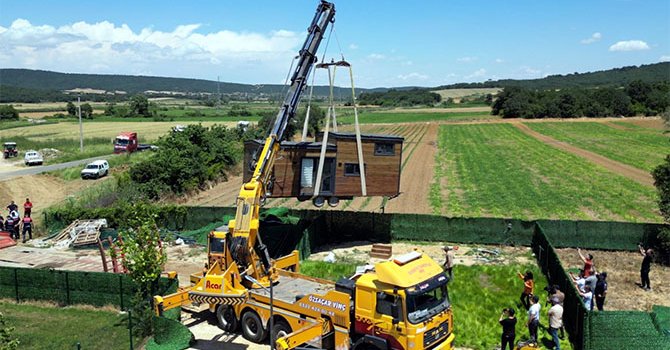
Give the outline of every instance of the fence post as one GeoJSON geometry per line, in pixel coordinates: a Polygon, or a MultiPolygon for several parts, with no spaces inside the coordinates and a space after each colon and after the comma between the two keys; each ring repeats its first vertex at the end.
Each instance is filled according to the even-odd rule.
{"type": "Polygon", "coordinates": [[[123,283],[123,275],[121,274],[119,274],[119,286],[120,302],[120,306],[123,311],[124,308],[124,302],[123,283]]]}
{"type": "Polygon", "coordinates": [[[129,332],[130,346],[130,350],[132,350],[134,349],[133,345],[133,341],[132,322],[132,312],[129,308],[127,312],[128,314],[128,326],[129,332]]]}
{"type": "Polygon", "coordinates": [[[70,305],[70,296],[69,279],[69,275],[68,271],[65,271],[66,292],[66,305],[70,305]]]}
{"type": "Polygon", "coordinates": [[[15,288],[15,294],[17,303],[20,302],[19,296],[19,292],[18,273],[18,269],[16,268],[14,268],[14,272],[15,288]]]}

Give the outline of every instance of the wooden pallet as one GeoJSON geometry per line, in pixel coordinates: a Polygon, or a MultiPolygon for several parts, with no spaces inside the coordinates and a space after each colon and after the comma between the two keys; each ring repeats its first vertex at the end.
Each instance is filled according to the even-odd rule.
{"type": "Polygon", "coordinates": [[[391,257],[392,255],[392,245],[390,244],[373,244],[372,249],[370,253],[370,257],[374,258],[387,259],[391,257]]]}

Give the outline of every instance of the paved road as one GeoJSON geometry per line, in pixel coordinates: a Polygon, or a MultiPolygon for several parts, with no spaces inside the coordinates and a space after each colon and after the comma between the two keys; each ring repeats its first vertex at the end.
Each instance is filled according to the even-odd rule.
{"type": "Polygon", "coordinates": [[[86,164],[95,160],[110,158],[111,154],[106,156],[101,156],[79,160],[56,164],[40,166],[34,166],[6,172],[0,172],[0,181],[7,180],[16,177],[39,174],[45,172],[63,169],[80,165],[86,164]]]}

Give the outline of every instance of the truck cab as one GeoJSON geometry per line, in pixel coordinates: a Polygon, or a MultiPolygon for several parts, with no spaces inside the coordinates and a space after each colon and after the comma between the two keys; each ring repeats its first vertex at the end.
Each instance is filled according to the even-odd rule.
{"type": "MultiPolygon", "coordinates": [[[[415,251],[385,262],[377,263],[373,271],[369,271],[351,280],[349,294],[353,295],[354,300],[352,334],[353,348],[394,349],[451,349],[454,338],[453,331],[453,317],[447,287],[448,278],[438,264],[422,253],[415,251]]],[[[346,278],[337,283],[339,291],[346,292],[346,278]]]]}
{"type": "Polygon", "coordinates": [[[138,148],[138,141],[136,132],[122,132],[115,138],[114,143],[114,153],[130,153],[135,152],[138,148]]]}

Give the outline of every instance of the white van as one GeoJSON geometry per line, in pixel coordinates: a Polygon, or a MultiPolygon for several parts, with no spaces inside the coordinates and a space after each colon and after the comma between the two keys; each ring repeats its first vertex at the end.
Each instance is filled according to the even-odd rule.
{"type": "Polygon", "coordinates": [[[30,150],[25,153],[24,160],[25,165],[29,166],[36,165],[42,165],[43,163],[43,159],[42,155],[38,152],[33,150],[30,150]]]}
{"type": "Polygon", "coordinates": [[[108,174],[109,168],[109,163],[105,160],[98,160],[91,163],[87,164],[85,168],[81,172],[81,179],[95,179],[99,178],[108,174]]]}

